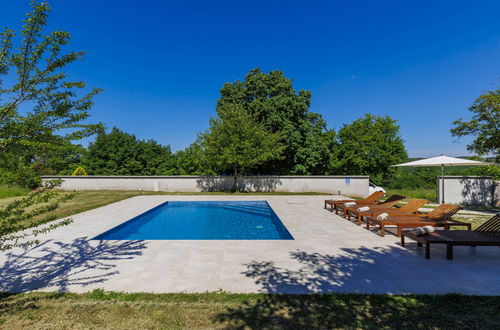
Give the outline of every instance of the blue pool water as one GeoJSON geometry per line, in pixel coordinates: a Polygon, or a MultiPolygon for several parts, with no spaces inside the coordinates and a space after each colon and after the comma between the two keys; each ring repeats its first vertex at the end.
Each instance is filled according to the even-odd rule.
{"type": "Polygon", "coordinates": [[[294,239],[266,201],[198,201],[194,202],[180,201],[170,201],[152,209],[128,221],[101,234],[94,238],[98,240],[292,240],[294,239]]]}

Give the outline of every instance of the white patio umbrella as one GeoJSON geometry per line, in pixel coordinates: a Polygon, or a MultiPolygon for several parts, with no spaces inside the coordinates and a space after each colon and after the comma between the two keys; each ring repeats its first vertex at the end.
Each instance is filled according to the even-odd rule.
{"type": "Polygon", "coordinates": [[[451,157],[441,155],[441,156],[424,159],[395,165],[393,166],[400,167],[410,167],[408,166],[417,167],[424,167],[433,166],[431,167],[440,166],[441,168],[441,193],[441,203],[444,203],[444,166],[471,166],[492,165],[489,163],[483,162],[451,157]]]}

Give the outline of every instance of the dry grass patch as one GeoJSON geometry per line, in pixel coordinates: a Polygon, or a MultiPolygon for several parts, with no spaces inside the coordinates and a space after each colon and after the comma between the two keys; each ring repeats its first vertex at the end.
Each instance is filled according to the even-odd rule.
{"type": "Polygon", "coordinates": [[[393,296],[385,295],[339,294],[315,295],[282,295],[214,293],[196,294],[133,294],[97,291],[86,294],[34,293],[14,295],[5,295],[0,300],[0,328],[12,329],[16,328],[87,329],[204,329],[208,328],[265,329],[345,328],[370,329],[406,328],[425,329],[473,328],[485,328],[491,329],[500,327],[500,297],[449,295],[438,296],[426,295],[393,296]]]}

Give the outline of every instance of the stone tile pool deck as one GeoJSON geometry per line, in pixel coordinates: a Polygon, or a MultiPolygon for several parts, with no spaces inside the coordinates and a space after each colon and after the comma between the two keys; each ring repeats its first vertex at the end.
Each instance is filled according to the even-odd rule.
{"type": "Polygon", "coordinates": [[[237,293],[263,292],[274,293],[311,293],[344,292],[390,294],[435,294],[456,293],[486,295],[500,295],[500,247],[456,247],[454,260],[446,260],[444,246],[431,247],[431,260],[423,258],[423,250],[410,241],[404,249],[399,244],[399,239],[390,234],[382,237],[323,209],[323,201],[329,196],[283,196],[163,195],[158,196],[139,196],[72,216],[74,223],[39,237],[42,244],[25,249],[16,249],[0,254],[0,291],[21,292],[36,290],[53,291],[86,292],[98,288],[115,291],[164,293],[169,292],[201,292],[222,290],[237,293]],[[228,241],[217,240],[195,241],[96,241],[91,238],[166,201],[197,201],[202,200],[267,200],[295,239],[290,241],[228,241]]]}

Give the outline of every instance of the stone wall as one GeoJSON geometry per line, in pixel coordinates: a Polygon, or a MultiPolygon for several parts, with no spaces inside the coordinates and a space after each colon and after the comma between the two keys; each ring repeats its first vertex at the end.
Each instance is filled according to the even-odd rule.
{"type": "MultiPolygon", "coordinates": [[[[195,192],[226,191],[231,189],[234,179],[230,176],[43,176],[43,180],[58,179],[64,180],[60,189],[69,190],[133,190],[175,192],[195,192]]],[[[238,188],[243,191],[262,192],[318,192],[365,198],[368,194],[369,176],[245,176],[238,179],[238,188]]]]}

